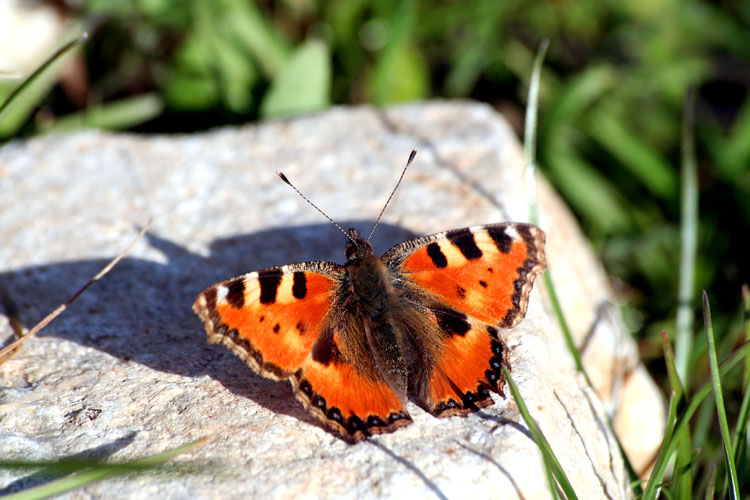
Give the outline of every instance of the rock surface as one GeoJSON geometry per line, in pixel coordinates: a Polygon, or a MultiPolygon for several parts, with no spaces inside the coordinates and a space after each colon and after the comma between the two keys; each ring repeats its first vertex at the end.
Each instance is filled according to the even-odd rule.
{"type": "MultiPolygon", "coordinates": [[[[343,263],[344,237],[274,175],[280,169],[338,223],[368,232],[412,148],[420,151],[372,240],[377,254],[408,237],[489,222],[527,220],[522,155],[512,131],[492,109],[476,103],[427,103],[379,111],[369,108],[340,108],[320,115],[187,136],[148,137],[91,132],[12,143],[0,149],[0,291],[6,293],[29,328],[91,278],[112,256],[124,248],[150,216],[155,220],[147,238],[114,270],[0,368],[0,456],[18,459],[55,459],[74,456],[126,460],[155,454],[207,435],[208,444],[175,460],[202,466],[188,474],[148,474],[110,480],[85,487],[85,496],[184,498],[549,498],[548,485],[538,452],[511,397],[466,418],[435,419],[410,402],[414,425],[351,447],[319,426],[293,397],[290,384],[261,379],[221,345],[210,346],[190,304],[206,285],[256,269],[299,261],[325,259],[343,263]]],[[[628,499],[628,478],[604,412],[610,410],[629,454],[646,462],[659,442],[663,410],[660,395],[638,361],[635,347],[614,311],[604,275],[569,214],[542,179],[537,187],[543,227],[548,233],[547,262],[602,401],[577,374],[549,306],[541,278],[536,282],[525,321],[503,335],[511,349],[512,373],[531,412],[545,433],[580,498],[628,499]],[[647,419],[655,432],[641,438],[632,418],[647,419]]],[[[0,472],[0,495],[47,481],[30,472],[0,472]]],[[[6,345],[12,335],[7,317],[0,313],[0,337],[6,345]]]]}

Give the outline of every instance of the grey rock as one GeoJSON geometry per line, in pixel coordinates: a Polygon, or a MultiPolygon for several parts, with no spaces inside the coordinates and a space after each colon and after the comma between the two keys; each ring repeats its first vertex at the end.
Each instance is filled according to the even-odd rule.
{"type": "MultiPolygon", "coordinates": [[[[343,226],[369,231],[413,147],[420,151],[372,240],[378,254],[406,238],[481,223],[528,220],[521,151],[512,131],[500,116],[483,104],[436,102],[379,110],[366,107],[334,109],[319,115],[183,136],[145,136],[88,132],[11,143],[0,149],[0,287],[12,300],[29,328],[79,288],[131,240],[150,216],[154,222],[149,234],[118,267],[84,294],[73,306],[0,367],[0,457],[35,459],[94,457],[121,461],[152,455],[208,435],[208,444],[174,460],[202,467],[187,474],[154,473],[107,480],[66,496],[141,498],[549,498],[548,484],[539,454],[511,397],[466,418],[435,419],[410,402],[414,424],[351,447],[325,430],[295,401],[289,384],[260,378],[221,345],[211,346],[190,306],[198,293],[212,283],[256,269],[300,261],[325,259],[343,263],[344,236],[275,176],[280,169],[311,199],[343,226]]],[[[604,410],[628,421],[621,395],[629,374],[641,369],[634,346],[616,314],[597,315],[597,307],[612,302],[605,276],[562,203],[540,178],[539,195],[543,228],[548,233],[548,260],[578,341],[586,344],[585,358],[605,359],[623,369],[598,369],[595,385],[605,402],[577,375],[539,278],[524,322],[503,335],[511,350],[512,373],[531,412],[545,433],[580,498],[629,498],[628,479],[604,410]]],[[[47,481],[28,472],[0,471],[0,494],[47,481]]],[[[636,411],[657,421],[663,413],[661,399],[648,376],[637,378],[653,394],[636,411]]],[[[9,340],[12,334],[7,318],[0,313],[0,338],[9,340]]]]}

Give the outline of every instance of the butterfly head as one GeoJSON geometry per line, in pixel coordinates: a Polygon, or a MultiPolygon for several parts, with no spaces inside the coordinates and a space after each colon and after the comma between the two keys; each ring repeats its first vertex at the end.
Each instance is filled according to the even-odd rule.
{"type": "Polygon", "coordinates": [[[345,251],[345,256],[347,260],[360,259],[368,255],[372,255],[374,252],[372,245],[366,240],[364,240],[354,228],[349,228],[348,235],[350,241],[347,245],[345,251]]]}

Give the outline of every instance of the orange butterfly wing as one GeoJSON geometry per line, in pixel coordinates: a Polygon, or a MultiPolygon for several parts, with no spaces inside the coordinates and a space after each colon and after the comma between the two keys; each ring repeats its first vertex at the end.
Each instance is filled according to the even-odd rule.
{"type": "Polygon", "coordinates": [[[221,342],[247,362],[252,369],[261,375],[276,380],[286,379],[293,375],[304,363],[325,326],[327,314],[333,302],[344,268],[330,262],[322,261],[276,267],[250,273],[210,286],[199,295],[193,305],[194,310],[204,323],[210,343],[221,342]]]}
{"type": "Polygon", "coordinates": [[[498,328],[513,328],[524,316],[535,277],[545,269],[544,248],[545,234],[533,225],[508,223],[459,229],[404,242],[388,251],[383,259],[396,275],[403,277],[405,289],[411,289],[415,307],[423,312],[425,320],[420,341],[428,347],[427,371],[417,385],[420,396],[434,415],[443,416],[467,413],[492,403],[488,389],[502,394],[503,378],[501,365],[508,365],[507,348],[498,335],[498,328]]]}
{"type": "Polygon", "coordinates": [[[309,411],[350,442],[356,442],[370,435],[391,432],[412,422],[402,399],[405,395],[397,395],[379,372],[369,351],[362,342],[365,326],[355,317],[344,317],[323,334],[303,368],[294,375],[292,381],[297,397],[309,411]]]}
{"type": "Polygon", "coordinates": [[[277,267],[250,273],[214,285],[201,292],[192,307],[203,321],[210,343],[221,342],[245,361],[257,374],[276,380],[290,379],[297,398],[315,416],[351,443],[370,435],[392,431],[411,422],[401,400],[386,383],[357,344],[342,340],[341,332],[349,326],[349,339],[365,330],[356,318],[343,318],[337,303],[345,270],[341,265],[321,261],[277,267]]]}

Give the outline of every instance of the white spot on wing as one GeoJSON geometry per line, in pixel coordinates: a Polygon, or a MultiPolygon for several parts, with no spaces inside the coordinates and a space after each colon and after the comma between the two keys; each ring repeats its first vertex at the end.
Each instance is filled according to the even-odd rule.
{"type": "Polygon", "coordinates": [[[505,226],[504,230],[506,235],[510,237],[515,240],[519,239],[520,237],[519,233],[515,230],[514,226],[510,225],[509,226],[505,226]]]}
{"type": "Polygon", "coordinates": [[[222,285],[218,285],[216,288],[217,292],[217,304],[220,303],[224,303],[226,302],[226,298],[228,291],[227,287],[226,287],[222,285]]]}

